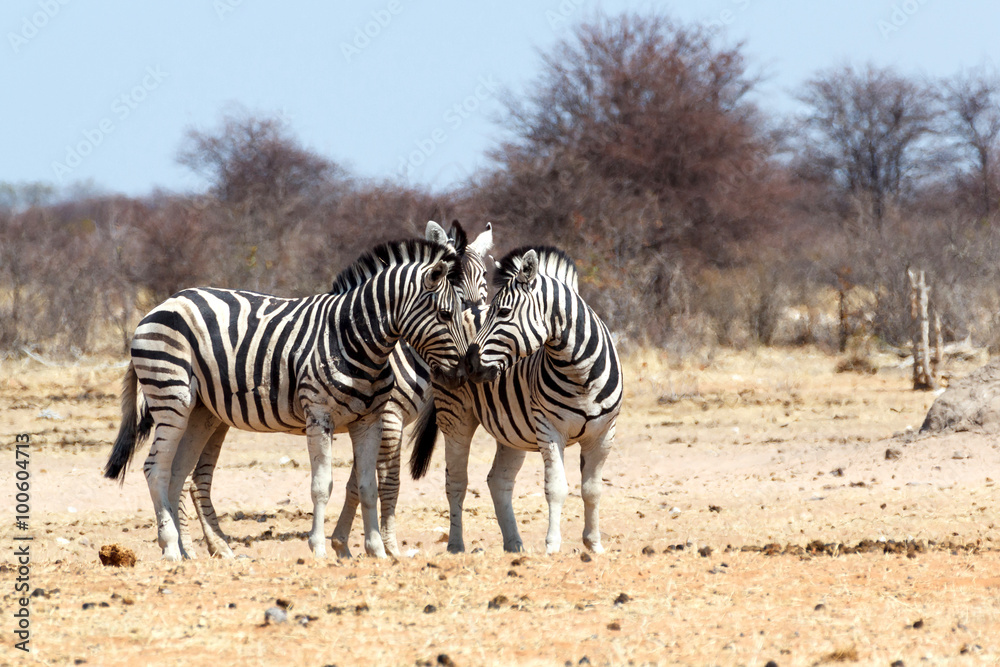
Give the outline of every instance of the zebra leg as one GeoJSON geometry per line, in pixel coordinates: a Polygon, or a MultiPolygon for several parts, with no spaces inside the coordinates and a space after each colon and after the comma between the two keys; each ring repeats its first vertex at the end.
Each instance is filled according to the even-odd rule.
{"type": "Polygon", "coordinates": [[[568,487],[564,465],[564,440],[560,437],[553,437],[549,441],[545,441],[540,438],[539,447],[544,462],[544,480],[545,494],[548,505],[548,529],[546,537],[546,554],[552,554],[558,552],[561,546],[561,535],[560,531],[561,511],[568,493],[568,487]]]}
{"type": "Polygon", "coordinates": [[[516,477],[523,463],[526,452],[503,445],[497,440],[497,449],[493,464],[487,479],[497,518],[503,537],[503,549],[508,552],[518,552],[523,551],[523,543],[519,533],[512,505],[512,495],[516,477]]]}
{"type": "Polygon", "coordinates": [[[463,509],[468,483],[468,463],[471,441],[471,437],[457,437],[445,432],[446,456],[446,491],[450,508],[450,528],[447,549],[449,553],[461,553],[465,551],[463,532],[463,509]]]}
{"type": "Polygon", "coordinates": [[[377,468],[379,498],[381,507],[381,534],[387,555],[399,558],[400,554],[396,534],[396,518],[395,514],[400,484],[400,458],[403,422],[402,416],[396,411],[385,410],[382,418],[381,444],[377,468]]]}
{"type": "Polygon", "coordinates": [[[228,424],[220,424],[210,436],[199,459],[189,487],[191,496],[196,513],[199,517],[210,556],[232,559],[234,555],[228,543],[229,538],[222,532],[218,521],[218,517],[211,499],[211,489],[214,473],[222,445],[229,429],[228,424]]]}
{"type": "Polygon", "coordinates": [[[352,441],[364,531],[364,540],[365,550],[368,555],[380,558],[386,558],[385,546],[379,532],[378,517],[378,486],[376,472],[377,460],[381,442],[382,425],[381,414],[368,416],[350,425],[349,430],[352,441]]]}
{"type": "Polygon", "coordinates": [[[307,541],[316,559],[326,558],[324,527],[326,506],[332,491],[332,436],[334,429],[328,410],[321,408],[310,406],[306,408],[306,434],[311,466],[311,494],[313,502],[313,524],[307,541]]]}
{"type": "MultiPolygon", "coordinates": [[[[182,552],[192,559],[196,558],[193,542],[190,533],[189,521],[187,507],[185,501],[185,494],[182,492],[178,502],[178,519],[179,541],[182,552]]],[[[194,501],[195,497],[195,488],[193,479],[188,479],[184,489],[194,501]]],[[[194,506],[197,508],[197,504],[195,500],[194,506]]]]}
{"type": "Polygon", "coordinates": [[[585,546],[596,553],[602,553],[604,549],[601,544],[601,538],[599,524],[599,506],[602,489],[602,469],[613,444],[615,433],[614,421],[606,430],[587,442],[581,442],[581,493],[584,504],[584,521],[583,542],[585,546]]]}
{"type": "Polygon", "coordinates": [[[172,468],[176,450],[188,424],[192,406],[189,401],[195,395],[194,386],[189,394],[177,400],[171,400],[165,406],[147,397],[154,420],[153,437],[150,449],[143,467],[154,508],[154,515],[157,527],[157,540],[165,560],[176,561],[181,559],[178,528],[175,518],[176,512],[170,504],[169,495],[172,468]]]}
{"type": "MultiPolygon", "coordinates": [[[[188,419],[188,425],[178,445],[172,462],[170,480],[168,489],[170,505],[175,521],[180,525],[179,508],[181,494],[208,440],[220,425],[220,421],[205,407],[199,404],[192,411],[188,419]]],[[[192,558],[182,542],[180,551],[183,558],[192,558]]]]}
{"type": "MultiPolygon", "coordinates": [[[[381,507],[381,534],[387,554],[397,558],[400,554],[395,533],[395,509],[398,496],[399,483],[400,449],[403,419],[399,413],[402,408],[390,402],[382,416],[382,434],[377,466],[378,494],[381,507]]],[[[345,501],[331,540],[333,547],[339,558],[350,558],[351,554],[348,545],[349,535],[360,499],[358,491],[357,466],[352,464],[352,471],[346,486],[345,501]]]]}
{"type": "Polygon", "coordinates": [[[357,465],[354,461],[345,489],[345,501],[331,539],[332,546],[338,558],[347,559],[352,557],[348,543],[349,536],[360,499],[358,491],[357,465]]]}

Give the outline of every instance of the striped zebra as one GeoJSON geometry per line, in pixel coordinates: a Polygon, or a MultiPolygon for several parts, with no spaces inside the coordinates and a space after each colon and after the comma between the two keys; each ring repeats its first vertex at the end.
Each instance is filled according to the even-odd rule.
{"type": "MultiPolygon", "coordinates": [[[[400,340],[389,358],[395,381],[381,416],[382,426],[381,444],[377,464],[378,492],[381,508],[381,534],[387,555],[399,557],[400,553],[396,536],[395,511],[399,488],[400,448],[403,427],[414,421],[431,399],[431,369],[411,346],[400,340]]],[[[473,307],[484,307],[487,296],[487,286],[485,258],[493,243],[492,226],[487,224],[486,230],[469,244],[463,227],[455,220],[448,234],[437,222],[429,221],[425,233],[426,239],[450,247],[460,254],[462,265],[461,281],[457,288],[464,312],[473,307]]],[[[223,439],[217,438],[206,445],[188,488],[211,555],[232,558],[233,554],[221,529],[210,497],[212,480],[223,439]]],[[[351,557],[347,542],[360,499],[357,481],[357,470],[354,466],[347,485],[344,505],[332,538],[333,549],[341,559],[351,557]]],[[[181,542],[187,553],[194,553],[186,527],[186,516],[181,512],[181,542]]],[[[474,333],[465,322],[468,338],[474,337],[474,333]]]]}
{"type": "Polygon", "coordinates": [[[338,275],[331,292],[293,300],[246,291],[200,288],[181,291],[147,314],[138,325],[131,344],[131,361],[125,378],[122,402],[123,421],[105,469],[105,477],[122,480],[137,443],[152,433],[154,437],[144,467],[156,516],[159,544],[167,561],[187,556],[178,543],[178,505],[182,488],[208,442],[220,444],[230,426],[248,431],[306,434],[310,459],[313,521],[308,543],[316,557],[325,557],[324,512],[332,489],[332,433],[348,431],[351,435],[364,523],[366,552],[377,557],[386,556],[377,523],[375,467],[382,433],[380,416],[394,383],[389,357],[398,340],[405,340],[420,353],[440,380],[459,379],[466,343],[456,286],[461,280],[461,258],[451,248],[420,239],[380,244],[338,275]],[[140,414],[137,407],[139,389],[144,403],[140,414]]]}
{"type": "Polygon", "coordinates": [[[540,451],[544,465],[545,494],[550,512],[545,552],[556,553],[561,547],[560,516],[568,490],[564,465],[564,447],[579,442],[585,519],[583,543],[594,552],[602,552],[599,524],[602,467],[613,444],[616,421],[622,401],[623,381],[618,355],[608,329],[578,294],[576,265],[561,251],[547,247],[515,249],[500,261],[493,282],[498,289],[468,355],[471,382],[454,389],[435,383],[435,407],[420,418],[410,469],[416,478],[425,472],[433,449],[437,422],[445,436],[447,492],[451,518],[448,551],[463,552],[462,509],[468,482],[467,471],[471,438],[480,423],[498,442],[488,481],[506,552],[524,549],[511,505],[514,483],[527,451],[540,451]]]}
{"type": "MultiPolygon", "coordinates": [[[[382,416],[382,440],[377,469],[381,510],[381,533],[387,552],[397,558],[400,554],[396,537],[395,512],[399,489],[400,454],[403,428],[416,420],[432,401],[431,374],[427,365],[410,346],[400,342],[390,358],[396,382],[382,416]]],[[[473,310],[485,308],[488,293],[487,272],[485,260],[493,244],[492,224],[487,223],[486,230],[470,243],[466,243],[466,234],[456,220],[446,237],[441,226],[428,224],[427,238],[462,249],[462,276],[458,291],[462,300],[463,322],[468,340],[474,338],[476,330],[471,318],[473,310]]],[[[359,501],[356,478],[356,469],[352,469],[345,495],[345,501],[333,534],[332,543],[339,557],[351,558],[348,539],[359,501]]]]}

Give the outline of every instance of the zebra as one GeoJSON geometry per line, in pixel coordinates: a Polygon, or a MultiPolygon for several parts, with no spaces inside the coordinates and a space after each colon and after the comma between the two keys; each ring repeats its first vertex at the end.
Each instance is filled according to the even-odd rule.
{"type": "MultiPolygon", "coordinates": [[[[431,376],[428,366],[410,346],[400,342],[389,359],[397,380],[382,416],[382,439],[378,465],[378,486],[381,509],[381,534],[388,553],[396,558],[400,556],[396,535],[395,510],[399,488],[400,454],[403,428],[417,419],[432,401],[431,376]]],[[[426,233],[428,238],[464,249],[462,253],[462,281],[458,290],[462,301],[463,323],[468,339],[475,337],[476,327],[472,313],[484,308],[488,294],[486,258],[493,245],[492,223],[487,223],[485,231],[470,243],[466,243],[466,235],[458,221],[453,221],[451,233],[444,237],[444,230],[438,225],[429,223],[426,233]]],[[[351,558],[348,538],[359,501],[356,478],[356,469],[352,469],[347,485],[344,504],[332,537],[333,546],[340,558],[351,558]]]]}
{"type": "Polygon", "coordinates": [[[582,495],[585,507],[584,545],[596,553],[603,552],[599,526],[599,506],[603,465],[613,445],[617,417],[622,403],[623,377],[617,351],[607,327],[577,293],[578,277],[574,262],[560,250],[549,247],[521,247],[509,253],[498,262],[494,283],[498,290],[468,351],[470,382],[454,389],[435,382],[435,404],[418,422],[410,465],[413,477],[421,477],[429,464],[438,423],[446,442],[446,490],[450,506],[449,553],[464,552],[462,509],[468,482],[467,470],[471,438],[480,423],[498,442],[488,484],[502,534],[504,551],[523,551],[511,501],[515,479],[527,451],[540,451],[544,464],[545,493],[549,511],[546,553],[558,552],[561,546],[560,517],[568,489],[564,467],[564,447],[578,442],[581,446],[582,495]]]}
{"type": "Polygon", "coordinates": [[[338,275],[331,292],[297,299],[215,288],[192,288],[177,293],[142,318],[133,336],[122,396],[122,423],[103,474],[121,481],[138,442],[154,434],[144,468],[157,522],[158,541],[166,561],[188,556],[178,542],[178,501],[184,483],[208,442],[218,447],[230,427],[259,432],[306,434],[311,466],[313,522],[307,542],[316,558],[326,557],[323,520],[331,489],[332,433],[348,431],[351,435],[364,523],[366,552],[377,557],[386,557],[377,524],[375,467],[381,436],[381,414],[394,383],[388,359],[399,338],[413,346],[442,382],[460,381],[467,340],[458,314],[461,306],[455,286],[461,281],[461,258],[452,248],[418,239],[379,244],[338,275]],[[137,409],[139,389],[143,400],[141,415],[137,409]]]}
{"type": "MultiPolygon", "coordinates": [[[[395,525],[395,510],[399,487],[400,447],[403,427],[415,420],[431,399],[431,370],[422,358],[406,342],[400,341],[393,350],[389,360],[396,381],[381,416],[382,432],[377,468],[380,505],[381,535],[387,555],[400,556],[395,525]]],[[[487,286],[485,258],[493,243],[492,225],[487,223],[485,231],[469,244],[463,227],[455,220],[449,233],[434,221],[428,221],[425,233],[425,239],[455,248],[462,258],[462,275],[458,290],[464,313],[474,307],[484,307],[487,296],[487,286]]],[[[219,437],[206,445],[188,488],[211,555],[232,558],[233,553],[219,527],[216,513],[210,497],[212,478],[223,440],[219,437]]],[[[331,540],[335,553],[341,558],[351,558],[347,542],[360,499],[358,489],[356,468],[352,468],[345,495],[345,502],[331,540]]],[[[181,542],[187,552],[192,553],[186,525],[186,516],[181,512],[181,542]]],[[[468,338],[474,337],[474,330],[465,322],[468,338]]]]}

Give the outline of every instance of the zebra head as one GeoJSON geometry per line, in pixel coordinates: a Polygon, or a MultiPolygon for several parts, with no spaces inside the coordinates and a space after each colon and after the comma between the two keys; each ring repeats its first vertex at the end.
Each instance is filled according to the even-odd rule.
{"type": "Polygon", "coordinates": [[[419,292],[412,308],[400,319],[400,336],[417,352],[430,367],[436,379],[446,386],[453,387],[465,382],[467,371],[464,361],[469,337],[462,313],[462,299],[459,285],[462,279],[460,271],[461,257],[455,253],[450,245],[433,245],[446,251],[440,259],[423,267],[418,273],[419,292]]]}
{"type": "Polygon", "coordinates": [[[468,242],[466,232],[458,221],[454,220],[448,233],[435,221],[428,221],[425,234],[426,239],[452,248],[460,255],[462,270],[460,281],[457,286],[459,296],[462,301],[461,314],[468,341],[474,339],[484,320],[487,310],[488,287],[486,259],[493,245],[492,223],[487,223],[485,231],[478,235],[472,242],[468,242]]]}
{"type": "Polygon", "coordinates": [[[545,314],[544,282],[549,279],[539,274],[539,257],[535,249],[521,250],[510,253],[498,263],[497,293],[494,297],[480,329],[474,341],[468,348],[466,362],[471,381],[491,381],[520,358],[530,356],[544,345],[548,337],[545,314]]]}
{"type": "Polygon", "coordinates": [[[445,384],[463,382],[465,375],[464,359],[469,340],[461,318],[461,300],[457,288],[461,280],[461,257],[452,247],[420,238],[379,244],[336,277],[330,294],[342,295],[354,290],[366,290],[365,294],[357,297],[350,316],[360,324],[357,328],[376,336],[370,340],[377,347],[387,343],[390,349],[401,338],[416,351],[445,384]]]}

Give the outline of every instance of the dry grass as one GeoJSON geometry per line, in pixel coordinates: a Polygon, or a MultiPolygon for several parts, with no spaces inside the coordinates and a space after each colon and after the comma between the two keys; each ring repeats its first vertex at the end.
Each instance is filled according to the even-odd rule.
{"type": "MultiPolygon", "coordinates": [[[[313,561],[300,534],[309,525],[308,469],[303,440],[234,433],[224,448],[214,494],[225,531],[239,540],[236,561],[196,560],[177,565],[160,562],[146,484],[135,464],[122,488],[98,476],[117,424],[117,392],[122,370],[104,362],[65,369],[22,363],[0,365],[0,411],[5,415],[4,444],[20,432],[32,433],[32,590],[32,655],[15,652],[7,632],[0,663],[85,664],[267,664],[492,665],[635,664],[812,665],[827,661],[982,664],[1000,661],[1000,539],[996,479],[1000,472],[1000,454],[992,441],[967,434],[911,443],[887,438],[921,422],[932,396],[907,390],[907,373],[836,374],[836,359],[811,351],[762,350],[741,355],[718,351],[708,366],[681,363],[650,351],[626,360],[629,399],[605,474],[602,526],[607,554],[587,558],[579,551],[582,516],[576,448],[566,451],[571,493],[563,517],[563,554],[543,555],[546,516],[538,457],[527,458],[514,499],[529,554],[503,554],[485,481],[493,446],[480,436],[472,453],[466,529],[467,555],[448,556],[440,539],[448,524],[440,453],[425,481],[404,483],[399,512],[400,539],[417,555],[397,561],[313,561]],[[136,553],[134,568],[102,567],[99,547],[116,543],[136,553]],[[902,543],[897,554],[880,548],[848,555],[844,549],[866,539],[902,543]],[[264,625],[264,613],[279,601],[290,603],[287,622],[264,625]],[[902,452],[898,459],[885,459],[889,446],[902,452]]],[[[13,466],[0,467],[0,505],[12,506],[13,466]]],[[[327,520],[330,533],[348,469],[341,466],[327,520]]],[[[0,545],[11,545],[14,531],[6,521],[0,527],[0,545]]],[[[8,582],[14,563],[9,551],[0,558],[8,582]]],[[[10,586],[3,594],[4,618],[15,603],[10,586]]]]}

